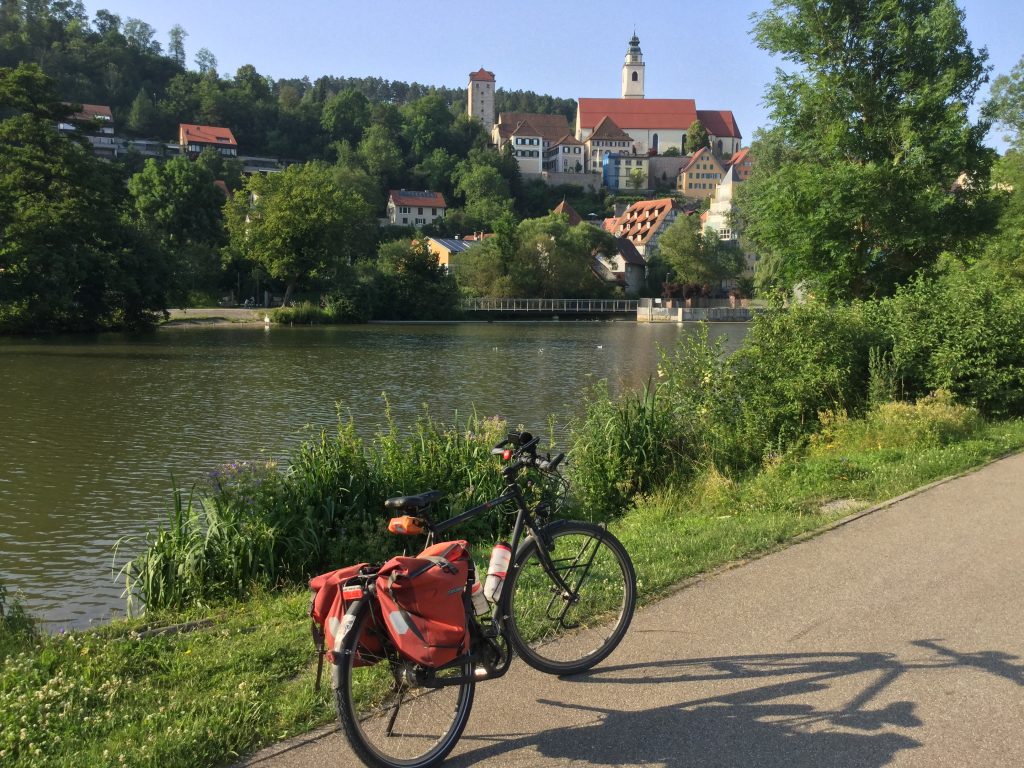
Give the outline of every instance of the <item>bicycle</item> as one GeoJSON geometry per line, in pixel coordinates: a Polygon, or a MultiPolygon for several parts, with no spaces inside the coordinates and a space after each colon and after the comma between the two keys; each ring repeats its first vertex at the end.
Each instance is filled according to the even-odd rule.
{"type": "Polygon", "coordinates": [[[588,670],[608,656],[622,640],[631,621],[636,601],[636,578],[632,563],[623,545],[602,526],[574,520],[549,520],[552,504],[543,498],[531,508],[525,497],[519,474],[525,469],[537,470],[567,488],[567,482],[557,470],[565,455],[538,457],[537,439],[526,433],[513,433],[491,450],[511,462],[502,471],[506,486],[501,495],[439,523],[432,522],[428,511],[444,495],[439,490],[388,499],[384,508],[404,513],[403,532],[425,532],[429,546],[440,533],[509,501],[517,508],[511,539],[512,558],[502,589],[490,611],[478,616],[471,597],[477,573],[471,557],[463,598],[470,635],[469,652],[438,669],[427,669],[402,659],[381,623],[375,592],[375,568],[367,568],[347,584],[348,593],[357,595],[343,618],[348,627],[339,652],[335,652],[334,687],[338,718],[356,754],[368,765],[378,768],[429,768],[440,763],[455,746],[467,723],[477,682],[503,677],[511,665],[512,650],[534,668],[549,674],[572,675],[588,670]],[[374,642],[366,643],[366,631],[374,642]]]}

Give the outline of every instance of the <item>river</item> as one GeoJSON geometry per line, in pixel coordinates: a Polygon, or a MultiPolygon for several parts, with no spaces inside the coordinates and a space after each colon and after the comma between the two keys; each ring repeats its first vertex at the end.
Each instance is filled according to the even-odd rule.
{"type": "MultiPolygon", "coordinates": [[[[116,615],[125,605],[113,571],[142,546],[142,536],[167,521],[174,482],[186,489],[228,461],[265,457],[283,458],[313,430],[333,427],[338,409],[352,416],[360,433],[370,437],[384,422],[385,398],[400,429],[409,429],[426,406],[433,416],[447,423],[472,411],[544,432],[552,415],[559,431],[584,410],[588,389],[603,378],[614,392],[640,387],[656,372],[659,345],[670,347],[695,326],[637,324],[633,322],[548,322],[372,325],[328,328],[293,328],[252,326],[167,327],[146,335],[107,334],[74,338],[0,339],[0,580],[53,629],[81,626],[116,615]],[[113,567],[113,546],[126,536],[113,567]]],[[[745,325],[711,325],[711,335],[725,334],[732,349],[746,333],[745,325]]]]}

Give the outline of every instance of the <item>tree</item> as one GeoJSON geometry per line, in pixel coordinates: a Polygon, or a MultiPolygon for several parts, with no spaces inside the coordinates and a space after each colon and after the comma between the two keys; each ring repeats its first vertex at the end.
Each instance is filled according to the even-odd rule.
{"type": "Polygon", "coordinates": [[[1022,57],[1008,75],[999,75],[993,82],[989,99],[984,106],[985,114],[1007,131],[1006,139],[1018,150],[1024,150],[1024,57],[1022,57]]]}
{"type": "Polygon", "coordinates": [[[476,165],[466,160],[460,164],[455,173],[456,191],[465,201],[464,210],[469,224],[476,228],[491,228],[500,217],[513,212],[508,183],[493,165],[476,165]]]}
{"type": "Polygon", "coordinates": [[[688,128],[686,136],[685,150],[688,155],[692,154],[702,148],[706,148],[710,146],[710,137],[706,128],[699,119],[695,119],[688,128]]]}
{"type": "Polygon", "coordinates": [[[184,68],[186,63],[186,57],[184,41],[188,34],[181,25],[175,24],[171,29],[169,33],[168,55],[179,67],[184,68]]]}
{"type": "Polygon", "coordinates": [[[667,228],[658,241],[658,256],[671,274],[671,282],[686,284],[710,285],[728,279],[737,277],[743,269],[744,259],[739,249],[731,243],[723,243],[713,230],[702,231],[700,217],[695,215],[681,215],[667,228]]]}
{"type": "Polygon", "coordinates": [[[194,62],[200,74],[204,75],[211,72],[216,74],[217,64],[217,59],[213,53],[206,47],[202,47],[197,52],[194,58],[194,62]]]}
{"type": "Polygon", "coordinates": [[[524,220],[510,232],[511,221],[506,217],[499,222],[496,236],[465,252],[459,274],[462,286],[470,293],[483,296],[540,298],[597,297],[604,295],[607,291],[591,269],[596,252],[612,253],[615,247],[613,239],[607,232],[583,223],[571,228],[563,214],[550,214],[541,218],[524,220]]]}
{"type": "Polygon", "coordinates": [[[402,110],[404,133],[415,159],[423,158],[436,148],[445,147],[449,138],[449,130],[454,118],[444,99],[438,93],[431,93],[405,106],[402,110]]]}
{"type": "Polygon", "coordinates": [[[339,189],[333,181],[330,168],[321,163],[291,165],[283,173],[251,176],[226,205],[225,214],[230,240],[230,253],[248,259],[262,267],[271,277],[282,281],[285,286],[284,303],[288,304],[299,284],[330,283],[354,261],[368,253],[375,239],[376,222],[367,204],[353,192],[339,189]]]}
{"type": "Polygon", "coordinates": [[[378,125],[374,125],[367,128],[358,146],[357,153],[365,168],[372,177],[376,178],[381,186],[386,186],[395,180],[404,168],[404,160],[401,150],[386,129],[378,125]]]}
{"type": "Polygon", "coordinates": [[[801,281],[819,295],[839,299],[887,295],[918,271],[934,264],[941,251],[954,251],[991,222],[983,204],[992,152],[982,145],[986,125],[968,121],[967,110],[984,78],[986,54],[973,51],[963,26],[963,14],[951,0],[853,0],[824,4],[808,0],[774,0],[772,8],[756,16],[754,36],[759,46],[791,63],[767,89],[766,98],[774,124],[755,148],[759,161],[752,176],[737,192],[737,204],[746,219],[747,234],[770,269],[792,286],[801,281]]]}
{"type": "Polygon", "coordinates": [[[358,143],[370,122],[370,103],[362,93],[351,89],[347,89],[329,98],[324,102],[321,114],[321,124],[332,140],[346,140],[354,144],[358,143]]]}
{"type": "Polygon", "coordinates": [[[641,168],[636,168],[630,171],[627,183],[631,189],[636,190],[645,189],[647,186],[647,173],[641,168]]]}
{"type": "Polygon", "coordinates": [[[161,53],[161,45],[155,41],[155,29],[147,23],[139,19],[130,17],[124,22],[123,33],[128,42],[139,50],[157,55],[161,53]]]}
{"type": "Polygon", "coordinates": [[[425,238],[420,237],[412,241],[400,240],[382,244],[379,249],[376,263],[383,282],[377,293],[387,299],[374,309],[374,317],[378,319],[403,319],[434,320],[451,318],[456,313],[459,303],[459,292],[454,279],[439,263],[437,256],[430,251],[425,238]]]}
{"type": "Polygon", "coordinates": [[[214,185],[215,175],[205,164],[178,157],[162,165],[151,159],[147,160],[142,171],[131,178],[128,185],[132,206],[131,217],[137,227],[145,232],[164,249],[180,271],[175,282],[178,288],[193,289],[210,285],[219,273],[219,247],[226,241],[222,211],[225,200],[223,193],[214,185]]]}
{"type": "Polygon", "coordinates": [[[130,130],[142,135],[151,135],[157,131],[160,121],[160,112],[153,103],[145,89],[140,89],[131,107],[126,125],[130,130]]]}
{"type": "Polygon", "coordinates": [[[56,133],[52,125],[71,111],[57,99],[51,80],[35,65],[22,65],[15,69],[0,69],[0,209],[0,329],[23,332],[82,330],[113,324],[132,326],[144,324],[165,308],[166,267],[148,241],[123,223],[126,192],[117,168],[94,158],[85,145],[56,133]]]}
{"type": "Polygon", "coordinates": [[[673,146],[669,146],[665,151],[660,154],[665,157],[679,157],[681,153],[678,147],[673,146]]]}

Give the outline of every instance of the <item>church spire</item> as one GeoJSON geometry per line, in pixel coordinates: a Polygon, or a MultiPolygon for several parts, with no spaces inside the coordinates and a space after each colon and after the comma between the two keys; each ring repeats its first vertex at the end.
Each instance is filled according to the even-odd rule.
{"type": "Polygon", "coordinates": [[[644,71],[645,67],[638,37],[634,29],[633,35],[629,42],[629,47],[626,53],[622,73],[622,85],[621,94],[623,99],[644,99],[644,71]]]}

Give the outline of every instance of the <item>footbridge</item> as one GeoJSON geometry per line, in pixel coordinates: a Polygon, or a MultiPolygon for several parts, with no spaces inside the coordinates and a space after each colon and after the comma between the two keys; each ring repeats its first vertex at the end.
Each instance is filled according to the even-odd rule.
{"type": "Polygon", "coordinates": [[[638,301],[622,299],[528,299],[506,298],[473,298],[465,300],[462,308],[469,316],[490,317],[514,317],[520,319],[562,317],[570,318],[581,317],[618,317],[636,319],[638,301]]]}

